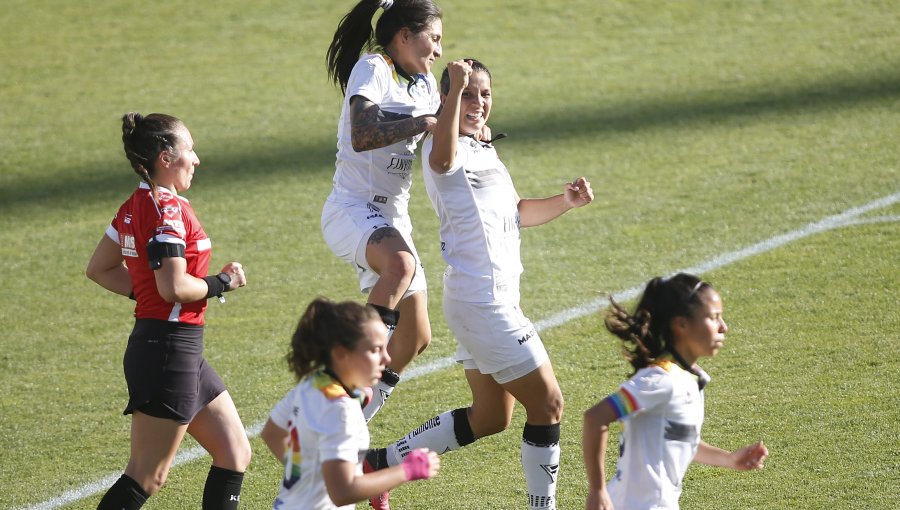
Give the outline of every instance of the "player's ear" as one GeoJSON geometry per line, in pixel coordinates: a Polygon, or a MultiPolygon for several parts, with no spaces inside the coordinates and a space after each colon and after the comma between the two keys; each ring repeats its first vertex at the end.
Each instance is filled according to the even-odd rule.
{"type": "Polygon", "coordinates": [[[172,164],[172,158],[168,151],[162,150],[157,157],[157,163],[167,167],[172,164]]]}
{"type": "Polygon", "coordinates": [[[396,33],[402,43],[408,43],[413,34],[411,30],[407,27],[403,27],[396,33]]]}
{"type": "Polygon", "coordinates": [[[671,319],[670,324],[670,329],[674,337],[680,337],[684,336],[687,331],[689,322],[688,318],[683,316],[676,316],[671,319]]]}
{"type": "Polygon", "coordinates": [[[350,352],[348,349],[340,345],[332,347],[330,355],[331,357],[332,367],[341,362],[349,356],[350,352]]]}

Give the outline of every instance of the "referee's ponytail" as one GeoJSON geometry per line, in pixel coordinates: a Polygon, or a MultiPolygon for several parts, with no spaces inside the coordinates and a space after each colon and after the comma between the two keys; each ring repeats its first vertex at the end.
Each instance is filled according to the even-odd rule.
{"type": "Polygon", "coordinates": [[[310,303],[301,318],[291,341],[291,348],[285,357],[290,370],[294,372],[298,380],[308,374],[319,368],[331,368],[331,352],[334,347],[341,346],[352,351],[365,336],[365,324],[370,321],[381,322],[378,312],[373,308],[357,302],[349,301],[337,303],[323,297],[318,297],[310,303]]]}

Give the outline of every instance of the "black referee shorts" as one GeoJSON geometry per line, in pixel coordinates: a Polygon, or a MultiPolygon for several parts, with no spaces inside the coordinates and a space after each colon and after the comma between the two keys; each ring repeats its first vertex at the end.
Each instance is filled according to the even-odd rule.
{"type": "Polygon", "coordinates": [[[184,424],[189,423],[199,411],[226,389],[223,381],[203,357],[203,326],[189,325],[152,319],[137,319],[129,339],[123,362],[125,376],[129,393],[129,401],[123,414],[130,414],[137,410],[150,416],[171,419],[184,424]]]}

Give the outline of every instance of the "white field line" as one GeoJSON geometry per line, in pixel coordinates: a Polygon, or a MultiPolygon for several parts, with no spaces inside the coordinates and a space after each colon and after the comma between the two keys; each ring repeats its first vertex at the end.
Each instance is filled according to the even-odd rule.
{"type": "MultiPolygon", "coordinates": [[[[898,221],[900,216],[894,215],[860,219],[859,216],[869,212],[887,207],[900,202],[900,192],[898,192],[808,225],[796,230],[770,238],[742,249],[718,255],[700,264],[674,271],[670,274],[681,272],[701,274],[718,269],[735,262],[761,254],[808,236],[844,226],[855,224],[898,221]]],[[[36,505],[28,507],[21,510],[52,510],[104,491],[116,481],[121,474],[117,473],[69,491],[36,505]]],[[[536,329],[540,332],[596,312],[608,303],[608,298],[604,296],[561,312],[535,323],[536,329]]],[[[454,364],[452,357],[445,357],[414,367],[404,373],[405,380],[427,375],[450,366],[454,364]]],[[[172,464],[173,468],[205,456],[207,451],[198,446],[178,453],[172,464]]],[[[611,294],[618,301],[624,301],[637,297],[643,288],[642,284],[611,294]]],[[[264,424],[261,422],[246,428],[249,437],[256,437],[260,432],[264,424]]]]}

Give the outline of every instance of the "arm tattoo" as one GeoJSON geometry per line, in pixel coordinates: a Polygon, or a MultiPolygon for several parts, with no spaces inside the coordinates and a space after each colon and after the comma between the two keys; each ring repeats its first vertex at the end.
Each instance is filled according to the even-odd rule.
{"type": "Polygon", "coordinates": [[[351,136],[353,148],[358,152],[385,147],[420,134],[425,131],[427,124],[426,119],[398,115],[382,111],[378,105],[360,96],[351,98],[350,110],[351,122],[351,136]]]}

